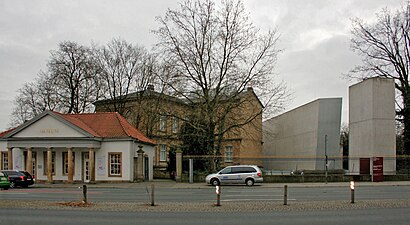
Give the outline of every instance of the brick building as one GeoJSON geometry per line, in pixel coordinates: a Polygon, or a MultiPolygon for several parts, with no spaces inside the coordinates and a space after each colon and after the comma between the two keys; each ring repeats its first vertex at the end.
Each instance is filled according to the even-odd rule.
{"type": "MultiPolygon", "coordinates": [[[[185,119],[194,111],[195,103],[189,103],[181,99],[155,91],[153,86],[149,85],[147,89],[129,94],[120,100],[125,108],[122,109],[125,118],[146,136],[152,139],[156,142],[154,162],[154,176],[158,177],[167,176],[167,167],[170,159],[169,154],[181,147],[182,142],[178,136],[185,119]]],[[[239,94],[236,100],[240,102],[239,107],[234,108],[228,115],[229,119],[237,124],[243,123],[225,134],[220,149],[222,166],[236,164],[254,164],[261,165],[260,158],[262,155],[262,105],[252,88],[248,88],[244,92],[239,94]]],[[[113,111],[115,102],[112,99],[99,101],[94,103],[96,107],[96,112],[113,111]]]]}

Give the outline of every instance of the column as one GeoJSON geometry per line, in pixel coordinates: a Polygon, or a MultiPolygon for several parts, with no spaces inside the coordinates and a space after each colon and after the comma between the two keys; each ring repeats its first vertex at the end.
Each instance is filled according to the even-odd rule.
{"type": "Polygon", "coordinates": [[[95,155],[94,157],[95,153],[94,148],[90,148],[89,151],[89,171],[90,183],[95,183],[95,155]]]}
{"type": "Polygon", "coordinates": [[[32,148],[27,148],[27,152],[26,167],[26,171],[30,173],[31,174],[33,174],[32,165],[33,165],[32,160],[32,148]]]}
{"type": "Polygon", "coordinates": [[[52,165],[52,148],[48,148],[47,151],[47,182],[49,183],[53,183],[52,165]]]}
{"type": "Polygon", "coordinates": [[[182,180],[182,150],[178,149],[176,152],[176,180],[177,182],[181,182],[182,180]]]}
{"type": "Polygon", "coordinates": [[[12,148],[8,148],[8,170],[13,170],[13,157],[12,148]]]}
{"type": "Polygon", "coordinates": [[[68,175],[67,182],[69,183],[73,183],[74,166],[73,159],[73,153],[72,148],[67,148],[68,152],[68,175]]]}
{"type": "Polygon", "coordinates": [[[137,152],[138,156],[137,161],[137,182],[141,182],[144,181],[144,176],[143,172],[144,168],[143,166],[144,158],[144,151],[142,150],[143,146],[142,145],[138,145],[139,149],[137,152]]]}
{"type": "Polygon", "coordinates": [[[0,148],[0,170],[3,170],[3,163],[2,165],[3,161],[3,153],[0,148]]]}

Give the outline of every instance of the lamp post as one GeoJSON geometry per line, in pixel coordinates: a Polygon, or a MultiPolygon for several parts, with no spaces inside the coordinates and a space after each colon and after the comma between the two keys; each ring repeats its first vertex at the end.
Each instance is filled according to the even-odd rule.
{"type": "Polygon", "coordinates": [[[325,182],[327,185],[328,175],[328,162],[327,147],[327,135],[325,135],[325,182]]]}

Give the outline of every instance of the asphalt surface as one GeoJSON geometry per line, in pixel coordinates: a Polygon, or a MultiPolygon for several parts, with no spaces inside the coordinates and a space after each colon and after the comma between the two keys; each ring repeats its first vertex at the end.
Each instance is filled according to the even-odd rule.
{"type": "MultiPolygon", "coordinates": [[[[106,201],[90,202],[85,204],[78,200],[73,201],[69,200],[58,201],[46,198],[42,200],[12,199],[0,199],[0,224],[70,224],[114,224],[135,224],[138,220],[138,224],[273,224],[324,224],[409,224],[410,218],[410,198],[384,198],[380,195],[376,195],[374,199],[361,199],[352,204],[348,199],[325,200],[316,201],[312,199],[307,200],[289,201],[287,205],[280,201],[221,201],[220,206],[216,206],[215,201],[199,202],[180,202],[176,201],[158,202],[152,207],[148,200],[135,202],[117,201],[106,201]]],[[[110,189],[117,190],[124,193],[131,189],[146,189],[154,185],[157,189],[172,190],[189,193],[197,191],[209,191],[214,187],[201,183],[180,183],[168,180],[156,180],[152,182],[132,183],[108,183],[86,184],[89,189],[101,192],[110,189]]],[[[264,183],[250,188],[243,185],[226,185],[223,190],[238,190],[247,192],[258,189],[262,191],[272,189],[282,189],[286,184],[290,190],[299,189],[300,191],[313,189],[328,193],[330,189],[344,190],[349,188],[350,182],[342,183],[264,183]]],[[[400,182],[382,182],[378,183],[366,182],[355,182],[356,190],[368,190],[393,189],[398,188],[406,191],[410,186],[410,180],[400,182]]],[[[84,184],[41,184],[37,183],[30,188],[10,191],[18,193],[26,190],[38,192],[47,192],[55,190],[62,192],[69,192],[82,186],[84,184]]],[[[21,193],[23,197],[25,193],[21,193]]]]}
{"type": "MultiPolygon", "coordinates": [[[[84,184],[91,188],[144,188],[149,187],[154,184],[155,187],[178,188],[186,188],[191,189],[208,188],[212,186],[202,183],[188,183],[176,182],[172,180],[155,180],[151,182],[127,183],[129,182],[121,183],[104,183],[88,184],[76,183],[72,184],[58,183],[51,184],[45,183],[36,183],[31,187],[40,188],[63,188],[82,187],[84,184]]],[[[267,183],[255,184],[255,186],[262,188],[282,188],[286,185],[289,187],[345,187],[349,188],[351,182],[329,182],[327,183],[267,183]]],[[[396,181],[392,182],[388,181],[389,182],[355,182],[355,187],[384,186],[410,186],[410,181],[396,181]]],[[[223,185],[226,186],[246,186],[244,185],[223,185]]]]}
{"type": "Polygon", "coordinates": [[[341,209],[336,211],[332,210],[310,211],[287,211],[235,212],[148,212],[134,212],[124,211],[118,212],[96,211],[48,210],[26,209],[8,209],[0,212],[0,224],[19,224],[42,225],[48,224],[59,225],[70,225],[74,224],[85,225],[97,224],[102,225],[125,224],[145,224],[143,225],[156,224],[180,225],[189,224],[219,225],[258,224],[292,224],[315,225],[326,225],[330,224],[335,225],[339,224],[343,225],[347,224],[352,225],[382,225],[387,224],[404,225],[408,225],[410,220],[410,215],[407,208],[400,208],[396,209],[387,209],[345,210],[341,209]]]}

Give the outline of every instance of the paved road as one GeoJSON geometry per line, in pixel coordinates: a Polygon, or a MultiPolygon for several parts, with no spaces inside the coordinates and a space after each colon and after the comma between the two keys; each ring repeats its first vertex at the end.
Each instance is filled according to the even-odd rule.
{"type": "Polygon", "coordinates": [[[204,224],[208,225],[219,224],[291,224],[318,225],[322,224],[327,225],[327,224],[376,225],[383,224],[408,225],[410,220],[409,208],[396,208],[394,209],[371,209],[349,210],[322,210],[318,211],[294,212],[291,211],[283,212],[101,212],[95,211],[49,210],[17,209],[0,209],[0,224],[25,224],[38,225],[53,224],[57,225],[68,224],[77,224],[81,225],[96,224],[102,225],[123,224],[143,224],[147,225],[154,224],[176,224],[180,225],[187,224],[204,224]]]}
{"type": "MultiPolygon", "coordinates": [[[[57,201],[74,201],[82,198],[82,189],[72,188],[30,188],[26,189],[18,188],[5,191],[0,191],[0,199],[9,199],[57,201]]],[[[276,187],[270,188],[259,186],[250,187],[242,186],[222,186],[221,202],[226,202],[249,201],[283,201],[283,188],[276,187]]],[[[92,202],[150,202],[150,195],[151,189],[149,185],[148,187],[126,188],[88,188],[88,199],[92,202]]],[[[192,188],[173,188],[161,187],[155,188],[155,202],[211,202],[216,200],[215,187],[207,186],[198,189],[192,188]]],[[[346,187],[288,187],[288,201],[321,201],[344,200],[350,200],[350,189],[346,187]]],[[[410,199],[410,186],[365,186],[355,189],[355,197],[356,201],[365,200],[396,199],[410,199]]]]}
{"type": "Polygon", "coordinates": [[[382,224],[409,224],[410,218],[410,184],[362,184],[357,186],[355,192],[357,204],[350,204],[350,192],[348,185],[342,184],[321,185],[315,184],[302,185],[298,184],[289,185],[288,194],[288,206],[283,206],[283,185],[265,184],[253,187],[239,186],[222,186],[222,207],[212,207],[215,200],[215,188],[201,184],[189,185],[183,185],[175,183],[163,183],[156,186],[155,193],[157,206],[153,207],[146,204],[149,200],[146,187],[150,188],[150,184],[125,184],[120,187],[105,185],[89,185],[88,200],[96,204],[89,208],[73,208],[56,205],[56,202],[80,201],[83,191],[74,185],[39,185],[26,189],[19,188],[6,191],[0,191],[0,224],[140,224],[369,224],[373,225],[382,224]]]}

